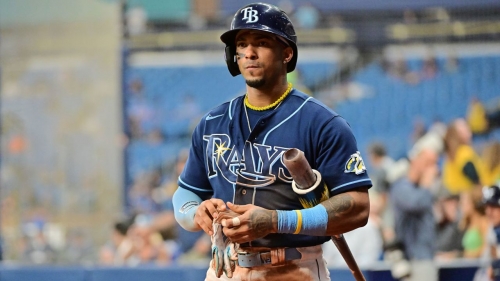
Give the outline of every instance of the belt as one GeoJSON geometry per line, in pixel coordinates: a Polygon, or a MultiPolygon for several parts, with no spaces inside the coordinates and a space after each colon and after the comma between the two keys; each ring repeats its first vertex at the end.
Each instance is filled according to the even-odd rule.
{"type": "Polygon", "coordinates": [[[256,252],[249,253],[247,252],[242,252],[238,253],[238,265],[245,268],[265,265],[270,264],[274,266],[284,265],[288,261],[294,260],[301,259],[302,255],[296,248],[279,248],[277,249],[272,249],[268,251],[256,252]]]}

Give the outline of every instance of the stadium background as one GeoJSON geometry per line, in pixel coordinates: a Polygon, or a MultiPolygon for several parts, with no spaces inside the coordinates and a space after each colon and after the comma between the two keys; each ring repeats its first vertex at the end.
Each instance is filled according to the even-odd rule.
{"type": "MultiPolygon", "coordinates": [[[[176,175],[175,166],[189,145],[191,130],[202,113],[221,102],[244,92],[242,77],[231,78],[223,61],[223,46],[218,37],[227,28],[234,12],[248,1],[208,0],[0,0],[0,102],[1,132],[0,233],[3,262],[0,271],[0,280],[135,280],[198,280],[205,270],[203,265],[193,266],[180,265],[116,268],[99,264],[99,250],[109,241],[114,222],[132,213],[155,214],[168,208],[168,200],[176,175]],[[30,245],[42,243],[45,246],[30,250],[30,245]]],[[[299,55],[297,70],[289,75],[295,86],[322,100],[346,118],[353,128],[364,156],[370,143],[377,141],[384,143],[393,158],[404,157],[413,143],[412,134],[438,120],[445,122],[465,116],[471,101],[477,99],[490,106],[499,98],[500,73],[500,2],[491,0],[459,1],[448,0],[432,1],[344,1],[293,1],[268,1],[290,12],[298,29],[299,55]]],[[[441,280],[458,280],[448,276],[469,276],[477,264],[468,260],[442,265],[441,280]]],[[[365,269],[370,280],[391,280],[384,263],[365,269]]],[[[488,141],[500,139],[500,132],[494,131],[487,135],[475,136],[474,143],[478,150],[488,141]]],[[[336,280],[351,280],[347,270],[335,268],[336,280]]]]}

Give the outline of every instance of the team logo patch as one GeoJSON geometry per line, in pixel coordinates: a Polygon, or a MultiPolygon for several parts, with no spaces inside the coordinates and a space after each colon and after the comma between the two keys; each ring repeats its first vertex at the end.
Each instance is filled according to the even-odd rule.
{"type": "Polygon", "coordinates": [[[357,175],[364,173],[366,170],[364,163],[359,151],[356,151],[356,153],[352,154],[347,162],[346,161],[344,173],[354,173],[357,175]]]}
{"type": "Polygon", "coordinates": [[[257,10],[253,10],[253,8],[252,7],[248,7],[241,10],[241,13],[243,13],[243,17],[242,20],[246,20],[246,23],[254,23],[258,21],[259,19],[258,15],[257,17],[258,12],[257,10]]]}

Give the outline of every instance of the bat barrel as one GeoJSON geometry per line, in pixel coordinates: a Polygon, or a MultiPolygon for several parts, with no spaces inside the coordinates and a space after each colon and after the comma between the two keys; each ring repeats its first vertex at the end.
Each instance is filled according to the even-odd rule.
{"type": "Polygon", "coordinates": [[[293,148],[286,151],[283,156],[283,160],[284,164],[288,169],[298,188],[306,189],[314,185],[316,181],[316,177],[311,168],[304,154],[300,149],[293,148]]]}

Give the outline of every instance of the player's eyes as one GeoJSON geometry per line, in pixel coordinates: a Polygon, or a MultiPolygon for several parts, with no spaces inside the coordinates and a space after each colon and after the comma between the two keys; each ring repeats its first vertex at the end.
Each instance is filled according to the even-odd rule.
{"type": "Polygon", "coordinates": [[[237,42],[236,45],[238,48],[243,48],[247,46],[247,44],[243,42],[237,42]]]}

